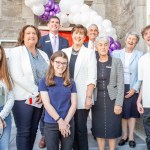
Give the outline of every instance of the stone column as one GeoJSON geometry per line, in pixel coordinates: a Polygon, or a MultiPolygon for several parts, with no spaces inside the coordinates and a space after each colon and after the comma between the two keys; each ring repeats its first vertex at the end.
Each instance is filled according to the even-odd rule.
{"type": "Polygon", "coordinates": [[[1,19],[2,7],[2,0],[0,0],[0,17],[1,19]]]}
{"type": "Polygon", "coordinates": [[[147,14],[146,9],[147,6],[146,5],[146,0],[141,0],[143,1],[139,0],[136,0],[136,4],[135,15],[134,21],[135,19],[135,29],[138,33],[139,31],[140,37],[140,41],[137,47],[138,49],[145,52],[147,51],[147,47],[143,39],[142,38],[141,33],[141,29],[147,25],[147,20],[146,15],[147,17],[146,12],[147,14]]]}

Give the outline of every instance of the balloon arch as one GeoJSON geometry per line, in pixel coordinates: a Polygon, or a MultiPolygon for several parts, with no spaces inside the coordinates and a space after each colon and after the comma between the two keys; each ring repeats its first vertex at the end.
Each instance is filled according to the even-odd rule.
{"type": "Polygon", "coordinates": [[[110,44],[110,52],[117,49],[121,49],[121,45],[117,40],[117,38],[116,29],[112,27],[112,25],[111,21],[107,19],[103,19],[100,15],[98,15],[96,11],[92,10],[88,5],[84,4],[84,0],[60,0],[59,4],[54,3],[54,0],[25,0],[25,5],[31,8],[34,14],[44,21],[48,21],[51,17],[56,15],[57,16],[60,18],[61,24],[62,26],[67,28],[68,26],[69,28],[70,24],[81,24],[85,26],[85,27],[89,27],[90,24],[96,24],[98,27],[100,31],[100,36],[109,36],[110,44]]]}

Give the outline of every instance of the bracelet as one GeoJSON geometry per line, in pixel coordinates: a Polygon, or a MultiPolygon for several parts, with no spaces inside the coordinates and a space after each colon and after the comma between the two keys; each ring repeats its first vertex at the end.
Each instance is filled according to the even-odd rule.
{"type": "Polygon", "coordinates": [[[92,99],[92,96],[86,96],[86,98],[88,98],[92,99]]]}
{"type": "Polygon", "coordinates": [[[62,118],[59,116],[58,119],[54,120],[57,122],[62,118]]]}

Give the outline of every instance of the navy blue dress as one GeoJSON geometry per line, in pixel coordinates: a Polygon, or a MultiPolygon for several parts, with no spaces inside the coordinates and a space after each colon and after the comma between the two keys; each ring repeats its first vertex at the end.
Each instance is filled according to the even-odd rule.
{"type": "Polygon", "coordinates": [[[109,59],[109,61],[102,63],[98,61],[97,66],[97,100],[92,108],[92,132],[93,136],[100,138],[110,139],[112,138],[116,138],[121,136],[121,115],[116,115],[114,114],[114,110],[115,100],[110,100],[108,93],[107,86],[109,82],[109,80],[111,69],[111,59],[109,59]],[[107,67],[108,66],[110,67],[107,67]]]}

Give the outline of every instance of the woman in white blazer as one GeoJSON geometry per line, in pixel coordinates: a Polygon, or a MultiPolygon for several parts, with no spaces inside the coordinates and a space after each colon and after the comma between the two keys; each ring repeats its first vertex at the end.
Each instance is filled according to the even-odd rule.
{"type": "Polygon", "coordinates": [[[91,107],[93,103],[93,91],[96,83],[97,75],[96,60],[95,51],[91,49],[86,48],[83,44],[87,33],[87,31],[85,27],[81,25],[77,25],[73,27],[72,32],[73,45],[69,48],[62,50],[68,55],[70,73],[70,77],[73,78],[76,84],[78,101],[77,110],[75,114],[75,132],[74,149],[77,149],[88,150],[88,149],[87,126],[86,126],[88,114],[91,107]]]}
{"type": "Polygon", "coordinates": [[[36,136],[36,133],[38,128],[38,124],[41,116],[42,110],[42,108],[38,108],[38,107],[41,102],[40,93],[39,95],[38,89],[38,85],[39,81],[45,74],[48,67],[49,61],[47,54],[42,51],[38,49],[38,44],[40,37],[40,32],[35,26],[29,25],[25,25],[20,32],[18,40],[18,47],[12,49],[10,53],[9,65],[11,76],[13,80],[14,86],[13,93],[14,91],[15,101],[13,109],[13,113],[17,129],[16,142],[17,146],[17,150],[32,150],[36,136]],[[33,100],[36,100],[37,107],[33,106],[34,104],[33,100]]]}

